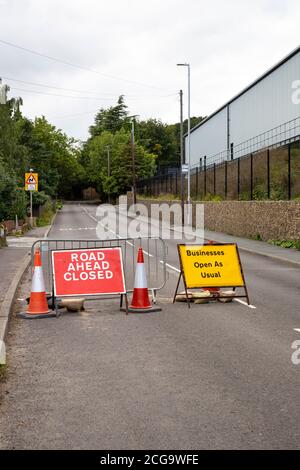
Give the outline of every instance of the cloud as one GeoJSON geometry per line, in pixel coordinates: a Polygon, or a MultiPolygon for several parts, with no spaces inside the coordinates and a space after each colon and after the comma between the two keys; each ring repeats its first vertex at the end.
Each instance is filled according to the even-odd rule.
{"type": "Polygon", "coordinates": [[[10,82],[11,87],[49,93],[83,96],[92,96],[86,93],[94,90],[103,95],[101,99],[90,100],[55,97],[12,89],[14,95],[22,95],[24,99],[24,113],[30,117],[43,114],[69,134],[85,139],[94,115],[87,112],[115,103],[118,95],[125,94],[131,114],[139,114],[142,118],[155,117],[172,123],[179,120],[179,105],[177,93],[182,87],[186,96],[186,70],[175,68],[178,61],[187,61],[191,62],[192,98],[191,108],[194,115],[203,115],[211,113],[298,45],[298,22],[300,7],[296,0],[281,1],[261,0],[251,1],[223,0],[188,0],[184,2],[177,0],[153,1],[139,0],[62,0],[0,0],[0,39],[100,72],[94,73],[72,67],[7,46],[0,43],[1,75],[16,79],[53,85],[59,87],[82,90],[81,94],[10,82]],[[125,80],[117,80],[103,75],[119,77],[125,80]]]}

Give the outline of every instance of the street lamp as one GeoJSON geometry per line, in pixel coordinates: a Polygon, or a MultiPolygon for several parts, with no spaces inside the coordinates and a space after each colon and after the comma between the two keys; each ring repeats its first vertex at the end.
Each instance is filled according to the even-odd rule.
{"type": "Polygon", "coordinates": [[[190,223],[190,218],[191,220],[190,213],[191,200],[190,193],[190,64],[188,63],[178,63],[177,66],[183,66],[188,68],[188,133],[187,140],[188,138],[187,153],[188,177],[187,201],[188,205],[187,218],[188,226],[190,223]]]}

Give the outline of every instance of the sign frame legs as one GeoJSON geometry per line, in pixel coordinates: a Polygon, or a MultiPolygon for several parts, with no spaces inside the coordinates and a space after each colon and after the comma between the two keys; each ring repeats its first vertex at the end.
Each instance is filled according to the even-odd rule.
{"type": "Polygon", "coordinates": [[[179,275],[179,276],[175,292],[173,299],[173,304],[175,303],[178,290],[180,284],[181,276],[183,279],[184,286],[185,290],[185,293],[187,301],[188,307],[191,308],[190,305],[190,300],[189,298],[187,289],[183,273],[182,274],[182,270],[179,275]]]}

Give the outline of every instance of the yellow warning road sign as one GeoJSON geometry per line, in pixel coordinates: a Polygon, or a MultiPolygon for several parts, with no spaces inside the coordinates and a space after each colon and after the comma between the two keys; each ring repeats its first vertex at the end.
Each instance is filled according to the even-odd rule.
{"type": "Polygon", "coordinates": [[[38,173],[34,173],[30,172],[31,173],[25,173],[25,190],[28,191],[38,191],[38,173]]]}
{"type": "Polygon", "coordinates": [[[245,286],[236,245],[205,245],[201,246],[191,245],[179,245],[179,250],[183,273],[185,278],[187,288],[208,287],[228,287],[232,286],[241,287],[245,286]]]}

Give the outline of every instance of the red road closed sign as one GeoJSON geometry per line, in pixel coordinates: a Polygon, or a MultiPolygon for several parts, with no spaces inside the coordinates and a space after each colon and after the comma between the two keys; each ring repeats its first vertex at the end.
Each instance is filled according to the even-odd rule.
{"type": "Polygon", "coordinates": [[[54,283],[54,296],[60,296],[91,295],[114,294],[121,294],[126,293],[121,247],[116,247],[112,248],[88,249],[52,251],[52,264],[54,283]]]}

